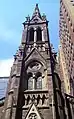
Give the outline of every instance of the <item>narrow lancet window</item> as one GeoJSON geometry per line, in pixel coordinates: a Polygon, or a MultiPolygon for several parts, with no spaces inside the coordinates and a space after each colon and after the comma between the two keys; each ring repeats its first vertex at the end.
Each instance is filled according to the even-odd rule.
{"type": "Polygon", "coordinates": [[[38,72],[36,76],[36,89],[42,89],[42,76],[40,72],[38,72]]]}
{"type": "Polygon", "coordinates": [[[29,41],[34,41],[34,29],[32,28],[30,28],[29,33],[29,41]]]}
{"type": "Polygon", "coordinates": [[[33,88],[33,80],[32,73],[29,73],[28,76],[28,90],[32,90],[33,88]]]}
{"type": "Polygon", "coordinates": [[[42,32],[40,27],[38,27],[37,30],[37,41],[42,41],[42,32]]]}

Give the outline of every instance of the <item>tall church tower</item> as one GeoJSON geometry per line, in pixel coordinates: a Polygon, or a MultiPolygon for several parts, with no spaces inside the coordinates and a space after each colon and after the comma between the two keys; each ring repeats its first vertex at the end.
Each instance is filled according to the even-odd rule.
{"type": "Polygon", "coordinates": [[[37,3],[31,19],[28,15],[28,17],[26,17],[26,21],[23,23],[24,27],[21,44],[15,56],[14,57],[14,61],[13,66],[12,66],[9,80],[7,90],[4,106],[3,114],[2,115],[2,119],[50,119],[65,119],[64,101],[63,97],[61,93],[61,82],[55,69],[56,58],[56,54],[52,52],[50,45],[48,30],[48,22],[45,15],[41,16],[38,6],[38,4],[37,3]]]}

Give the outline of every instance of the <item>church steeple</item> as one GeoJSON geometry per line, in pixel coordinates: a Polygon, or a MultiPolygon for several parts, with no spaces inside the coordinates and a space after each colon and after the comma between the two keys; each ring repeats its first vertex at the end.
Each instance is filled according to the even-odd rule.
{"type": "Polygon", "coordinates": [[[46,16],[44,13],[43,16],[41,16],[40,11],[38,5],[39,4],[36,4],[35,9],[31,18],[30,18],[29,14],[27,18],[26,16],[26,21],[23,23],[24,27],[24,29],[22,41],[24,44],[27,40],[28,41],[28,45],[29,43],[32,47],[32,45],[35,47],[39,47],[37,48],[42,47],[42,50],[45,50],[45,41],[48,41],[47,30],[48,32],[47,28],[48,29],[47,25],[48,27],[48,22],[46,18],[46,16]],[[41,42],[42,44],[41,45],[37,44],[37,42],[41,42]],[[27,39],[26,38],[27,35],[27,39]]]}
{"type": "MultiPolygon", "coordinates": [[[[20,46],[15,56],[14,63],[11,69],[10,77],[9,79],[6,97],[3,114],[3,118],[2,119],[44,119],[52,119],[52,118],[56,119],[61,119],[59,117],[59,113],[61,117],[61,114],[64,115],[63,109],[62,104],[63,106],[61,99],[60,94],[61,89],[60,80],[57,75],[54,78],[54,69],[53,71],[55,64],[54,66],[55,61],[54,54],[52,58],[52,54],[50,44],[48,30],[48,26],[47,22],[46,17],[44,14],[42,18],[38,7],[38,5],[37,3],[31,20],[29,16],[27,17],[26,18],[26,22],[22,23],[24,24],[24,28],[22,37],[22,41],[20,46]],[[52,111],[56,110],[55,113],[55,115],[53,115],[54,112],[52,111]],[[52,117],[55,116],[56,118],[52,117]],[[55,95],[55,99],[54,97],[55,95]]],[[[63,119],[65,119],[64,116],[61,118],[63,119]]]]}
{"type": "Polygon", "coordinates": [[[40,9],[39,11],[38,4],[36,4],[35,9],[33,13],[32,17],[33,19],[36,15],[37,16],[41,18],[40,9]]]}

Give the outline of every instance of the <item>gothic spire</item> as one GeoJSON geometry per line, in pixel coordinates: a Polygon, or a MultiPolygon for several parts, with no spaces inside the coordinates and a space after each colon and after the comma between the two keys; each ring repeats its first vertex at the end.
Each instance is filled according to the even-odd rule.
{"type": "Polygon", "coordinates": [[[34,11],[32,17],[33,19],[36,15],[37,16],[41,18],[41,16],[38,6],[38,5],[37,3],[34,11]]]}

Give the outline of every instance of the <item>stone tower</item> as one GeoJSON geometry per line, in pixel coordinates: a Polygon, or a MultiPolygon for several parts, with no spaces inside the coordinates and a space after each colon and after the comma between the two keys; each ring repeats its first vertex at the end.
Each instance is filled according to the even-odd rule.
{"type": "Polygon", "coordinates": [[[7,90],[4,106],[4,110],[3,108],[1,119],[50,119],[66,119],[65,108],[64,97],[61,92],[61,81],[59,77],[56,69],[58,69],[57,65],[56,64],[56,54],[51,50],[49,38],[48,27],[48,22],[45,15],[41,16],[38,6],[38,4],[37,3],[31,19],[28,15],[28,17],[26,17],[26,21],[23,23],[24,27],[21,44],[19,47],[19,48],[14,57],[14,61],[13,66],[12,66],[9,80],[7,90]]]}

